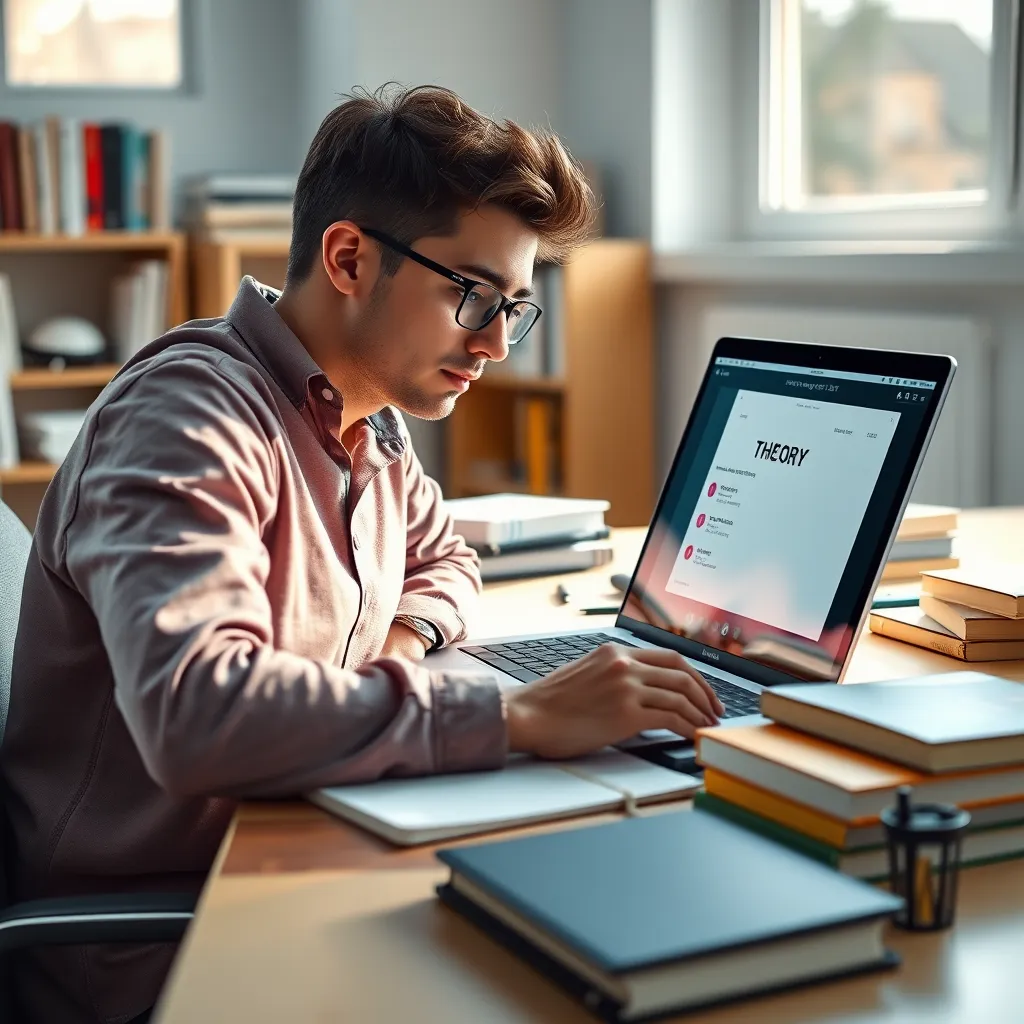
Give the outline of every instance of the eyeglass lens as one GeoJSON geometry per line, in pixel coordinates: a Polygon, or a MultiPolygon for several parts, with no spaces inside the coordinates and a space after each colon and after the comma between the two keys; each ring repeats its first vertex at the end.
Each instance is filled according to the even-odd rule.
{"type": "MultiPolygon", "coordinates": [[[[478,284],[468,291],[463,302],[457,319],[462,326],[471,330],[481,329],[495,316],[502,303],[502,294],[488,285],[478,284]]],[[[528,332],[536,319],[537,311],[531,304],[517,303],[507,311],[508,321],[508,341],[513,344],[521,340],[528,332]]]]}

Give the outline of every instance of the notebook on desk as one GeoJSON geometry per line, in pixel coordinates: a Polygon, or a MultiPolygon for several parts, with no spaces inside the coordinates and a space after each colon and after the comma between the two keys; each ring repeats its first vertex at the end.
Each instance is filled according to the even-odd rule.
{"type": "Polygon", "coordinates": [[[412,845],[604,811],[627,810],[634,805],[687,796],[699,788],[701,780],[663,768],[620,751],[608,750],[569,761],[539,761],[524,757],[511,759],[504,770],[385,780],[368,784],[323,788],[307,795],[316,805],[398,845],[412,845]]]}
{"type": "MultiPolygon", "coordinates": [[[[439,889],[440,899],[606,1020],[633,1021],[896,964],[883,942],[884,919],[903,904],[900,899],[844,876],[782,846],[699,811],[664,814],[612,824],[441,850],[437,857],[451,869],[450,881],[439,889]]],[[[776,1020],[770,1011],[756,1019],[776,1020]]]]}

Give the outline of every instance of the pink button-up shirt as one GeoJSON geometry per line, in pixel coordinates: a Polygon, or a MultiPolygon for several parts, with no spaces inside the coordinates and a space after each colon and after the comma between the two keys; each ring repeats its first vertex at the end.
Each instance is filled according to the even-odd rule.
{"type": "MultiPolygon", "coordinates": [[[[185,324],[150,345],[122,369],[89,410],[84,428],[43,499],[26,578],[2,763],[16,848],[15,891],[19,899],[89,891],[199,888],[239,798],[286,796],[327,785],[394,775],[499,767],[507,748],[502,699],[493,677],[433,674],[401,659],[376,659],[395,616],[410,615],[429,621],[447,643],[462,637],[480,588],[476,556],[453,531],[436,483],[423,474],[400,417],[389,408],[361,423],[351,453],[340,442],[343,382],[329,382],[273,308],[274,294],[246,278],[226,318],[185,324]]],[[[18,971],[33,1020],[103,1021],[136,1014],[154,1002],[173,949],[51,949],[34,955],[18,971]]]]}

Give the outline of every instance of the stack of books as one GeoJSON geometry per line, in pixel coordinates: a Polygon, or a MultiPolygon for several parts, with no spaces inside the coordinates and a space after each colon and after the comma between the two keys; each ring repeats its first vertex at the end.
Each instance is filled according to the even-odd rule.
{"type": "Polygon", "coordinates": [[[186,190],[187,219],[193,231],[205,241],[230,242],[265,238],[289,240],[291,234],[293,197],[296,181],[293,175],[253,174],[219,174],[199,178],[189,183],[186,190]]]}
{"type": "Polygon", "coordinates": [[[957,672],[944,675],[857,685],[813,684],[777,687],[762,693],[761,708],[765,723],[703,730],[698,732],[698,759],[705,768],[704,790],[695,797],[695,807],[770,838],[849,875],[876,882],[888,879],[888,852],[880,812],[895,803],[899,786],[911,786],[914,801],[949,803],[968,809],[972,818],[962,849],[962,867],[1024,857],[1024,689],[1020,684],[975,672],[957,672]]]}
{"type": "Polygon", "coordinates": [[[166,229],[169,222],[167,186],[167,140],[163,130],[143,131],[128,123],[95,123],[67,117],[48,117],[26,125],[0,121],[0,225],[4,230],[34,233],[80,235],[86,231],[166,229]]]}
{"type": "Polygon", "coordinates": [[[608,501],[569,499],[509,493],[500,493],[478,497],[447,500],[446,506],[453,517],[455,529],[480,556],[482,578],[486,581],[571,572],[610,563],[613,552],[603,514],[610,508],[608,501]]]}
{"type": "Polygon", "coordinates": [[[914,580],[925,570],[956,568],[959,563],[953,552],[953,544],[958,524],[959,509],[953,507],[910,503],[907,507],[881,577],[884,582],[914,580]]]}
{"type": "Polygon", "coordinates": [[[928,571],[921,575],[921,594],[919,606],[872,611],[868,626],[873,632],[935,651],[968,662],[1024,659],[1024,566],[1000,566],[928,571]]]}

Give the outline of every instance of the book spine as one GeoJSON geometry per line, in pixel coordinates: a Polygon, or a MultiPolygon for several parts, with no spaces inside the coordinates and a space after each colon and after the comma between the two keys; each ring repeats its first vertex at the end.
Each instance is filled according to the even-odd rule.
{"type": "Polygon", "coordinates": [[[966,660],[966,643],[955,637],[946,637],[902,623],[897,623],[884,617],[872,614],[869,618],[869,628],[871,632],[943,654],[961,660],[966,660]]]}
{"type": "Polygon", "coordinates": [[[56,233],[56,221],[54,216],[53,179],[50,167],[51,161],[50,149],[47,139],[47,128],[45,122],[40,121],[32,126],[34,143],[39,227],[41,234],[49,235],[56,233]]]}
{"type": "Polygon", "coordinates": [[[102,230],[104,226],[104,207],[103,166],[100,127],[92,122],[83,126],[83,138],[85,165],[87,219],[87,228],[92,231],[102,230]]]}
{"type": "Polygon", "coordinates": [[[60,151],[61,119],[54,116],[45,118],[44,128],[45,144],[47,156],[46,166],[49,183],[50,218],[54,232],[61,230],[63,219],[61,199],[61,178],[60,151]]]}
{"type": "Polygon", "coordinates": [[[123,175],[122,134],[120,126],[115,124],[105,124],[100,127],[104,202],[103,211],[103,227],[107,230],[118,230],[124,228],[123,217],[123,175]]]}
{"type": "Polygon", "coordinates": [[[843,850],[847,842],[848,830],[847,823],[832,818],[763,789],[741,781],[714,769],[707,769],[704,778],[705,790],[714,797],[776,822],[781,826],[799,832],[828,846],[843,850]]]}
{"type": "Polygon", "coordinates": [[[17,127],[9,122],[0,122],[0,207],[2,214],[0,225],[3,230],[14,231],[21,230],[23,225],[21,206],[17,144],[17,127]]]}
{"type": "Polygon", "coordinates": [[[24,231],[31,233],[39,232],[39,224],[35,143],[31,128],[23,125],[18,131],[19,176],[21,192],[21,212],[24,231]]]}
{"type": "Polygon", "coordinates": [[[60,122],[59,163],[61,230],[68,235],[76,236],[85,233],[85,180],[82,127],[78,119],[62,118],[60,122]]]}

